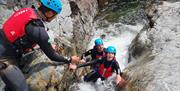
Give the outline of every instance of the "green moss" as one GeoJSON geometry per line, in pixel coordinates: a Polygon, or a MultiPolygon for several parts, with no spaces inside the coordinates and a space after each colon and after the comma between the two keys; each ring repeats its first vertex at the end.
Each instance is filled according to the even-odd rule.
{"type": "Polygon", "coordinates": [[[107,20],[109,22],[117,22],[118,21],[120,17],[125,16],[127,16],[125,15],[131,12],[136,11],[139,9],[140,5],[140,3],[138,2],[134,2],[132,3],[128,3],[124,5],[118,5],[116,8],[116,9],[111,10],[113,9],[108,9],[100,14],[100,16],[106,15],[105,16],[103,19],[103,20],[107,20]]]}

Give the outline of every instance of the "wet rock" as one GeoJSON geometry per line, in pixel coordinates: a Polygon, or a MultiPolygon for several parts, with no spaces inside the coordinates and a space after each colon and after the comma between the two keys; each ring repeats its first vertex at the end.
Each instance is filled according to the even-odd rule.
{"type": "Polygon", "coordinates": [[[179,84],[180,86],[180,81],[178,77],[180,76],[180,57],[179,59],[180,50],[177,46],[179,43],[180,39],[178,36],[180,31],[179,27],[180,21],[179,17],[180,7],[180,2],[173,2],[175,3],[167,2],[162,2],[162,4],[156,7],[157,11],[153,16],[152,14],[152,18],[156,18],[154,20],[153,28],[150,28],[140,33],[138,36],[134,41],[130,56],[132,57],[131,60],[132,61],[129,65],[125,70],[125,75],[124,75],[128,81],[127,85],[124,89],[124,91],[177,91],[180,89],[179,84]]]}
{"type": "Polygon", "coordinates": [[[146,5],[147,5],[151,4],[151,0],[148,1],[144,0],[146,1],[141,1],[127,0],[129,1],[125,0],[109,0],[109,3],[106,8],[102,8],[104,9],[102,10],[98,13],[98,16],[94,19],[99,19],[97,20],[102,21],[97,24],[103,27],[107,26],[112,23],[113,23],[117,22],[116,23],[120,22],[124,24],[132,25],[136,25],[138,23],[146,24],[148,20],[144,9],[146,5]]]}
{"type": "Polygon", "coordinates": [[[98,0],[98,4],[100,9],[102,9],[108,4],[108,0],[98,0]]]}
{"type": "MultiPolygon", "coordinates": [[[[93,25],[93,20],[97,12],[97,1],[95,0],[62,0],[63,6],[63,8],[61,14],[54,20],[50,23],[44,25],[47,25],[46,29],[49,30],[48,33],[52,39],[51,38],[52,42],[57,42],[55,43],[59,46],[60,54],[68,57],[74,54],[79,54],[83,52],[86,48],[86,46],[89,40],[90,40],[90,36],[93,25]],[[53,39],[55,38],[56,40],[53,39]]],[[[51,62],[39,49],[37,55],[33,61],[25,61],[25,63],[20,63],[20,67],[26,76],[28,84],[29,84],[31,91],[61,91],[66,90],[69,86],[69,85],[73,83],[74,76],[74,72],[71,72],[67,70],[67,65],[61,66],[54,65],[54,62],[51,62]]],[[[23,7],[31,7],[31,5],[33,5],[37,6],[37,4],[36,0],[1,0],[0,3],[0,27],[2,27],[2,25],[5,21],[14,11],[19,9],[23,7]]],[[[25,59],[29,59],[31,58],[27,58],[25,59]]],[[[4,85],[2,85],[3,89],[4,85]]]]}

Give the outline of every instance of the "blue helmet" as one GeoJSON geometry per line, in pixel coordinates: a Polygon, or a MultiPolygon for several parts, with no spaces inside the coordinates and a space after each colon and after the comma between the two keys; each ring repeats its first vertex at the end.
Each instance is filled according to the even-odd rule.
{"type": "Polygon", "coordinates": [[[110,47],[107,47],[106,52],[108,53],[112,53],[116,54],[116,48],[112,46],[108,46],[110,47]]]}
{"type": "Polygon", "coordinates": [[[95,46],[102,45],[103,45],[103,42],[101,38],[99,38],[95,40],[95,46]]]}
{"type": "Polygon", "coordinates": [[[57,13],[58,14],[61,12],[62,8],[62,4],[60,0],[40,0],[41,3],[45,6],[51,9],[57,13]]]}

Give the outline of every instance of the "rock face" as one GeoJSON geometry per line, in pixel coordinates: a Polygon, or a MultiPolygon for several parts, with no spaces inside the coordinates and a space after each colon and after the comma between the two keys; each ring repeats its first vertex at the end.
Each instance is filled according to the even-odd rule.
{"type": "MultiPolygon", "coordinates": [[[[70,55],[82,53],[86,48],[86,46],[90,38],[92,28],[93,24],[93,20],[97,12],[98,5],[96,0],[62,0],[63,6],[63,8],[61,14],[54,20],[50,23],[45,25],[49,26],[46,28],[49,29],[48,33],[52,39],[52,41],[56,42],[59,47],[60,47],[60,52],[58,52],[62,54],[65,56],[70,56],[70,55]]],[[[52,62],[40,51],[36,51],[35,54],[27,56],[20,64],[21,68],[24,73],[26,77],[31,90],[34,91],[61,91],[66,90],[71,83],[73,83],[73,77],[75,77],[74,73],[73,72],[69,72],[66,66],[68,65],[61,66],[57,65],[55,65],[57,64],[52,62]],[[32,55],[34,59],[33,61],[29,61],[29,59],[32,59],[32,55]]],[[[20,8],[25,7],[29,7],[32,5],[37,6],[37,0],[1,0],[0,3],[0,28],[4,22],[12,13],[20,8]]],[[[0,88],[2,90],[4,86],[4,85],[1,81],[0,87],[2,87],[2,89],[0,88]]]]}
{"type": "Polygon", "coordinates": [[[126,87],[125,86],[124,91],[179,91],[180,89],[180,36],[180,2],[168,3],[170,2],[162,2],[157,5],[153,6],[155,12],[154,12],[150,14],[150,11],[149,14],[153,17],[151,18],[154,24],[148,29],[144,29],[136,38],[132,44],[132,45],[130,49],[131,62],[129,66],[125,69],[125,76],[127,80],[128,78],[128,83],[126,87]]]}
{"type": "MultiPolygon", "coordinates": [[[[144,15],[144,10],[139,10],[136,17],[129,15],[125,14],[138,9],[138,2],[131,0],[125,1],[127,0],[62,0],[63,4],[63,9],[60,15],[53,21],[49,24],[47,24],[49,30],[48,32],[52,39],[57,43],[60,48],[59,53],[68,56],[81,53],[84,51],[90,39],[93,26],[93,20],[96,15],[98,7],[97,2],[101,8],[105,6],[112,1],[114,3],[110,4],[110,10],[113,14],[109,14],[110,13],[105,11],[101,14],[108,14],[106,17],[101,17],[109,21],[109,23],[116,21],[119,22],[120,16],[127,15],[125,16],[128,18],[122,17],[121,22],[127,24],[135,24],[141,20],[145,26],[133,42],[130,49],[130,59],[131,63],[125,71],[125,76],[128,81],[128,85],[123,89],[126,91],[179,91],[180,81],[179,77],[180,77],[180,24],[180,2],[172,3],[162,2],[164,3],[158,3],[159,5],[154,4],[147,10],[149,22],[149,27],[146,27],[148,21],[145,14],[144,15]],[[113,5],[117,2],[122,2],[115,6],[113,5]],[[133,1],[128,4],[125,3],[129,1],[133,1]],[[132,8],[127,10],[127,7],[132,8]]],[[[61,66],[51,61],[40,51],[36,51],[30,55],[26,57],[20,62],[20,66],[26,77],[31,91],[68,91],[68,87],[74,82],[77,75],[72,72],[68,71],[67,65],[61,66]],[[28,61],[33,58],[33,61],[28,61]]],[[[36,1],[38,0],[0,0],[0,28],[4,22],[11,14],[11,13],[20,8],[33,5],[37,6],[36,1]]],[[[0,91],[3,91],[4,84],[1,80],[0,85],[0,91]]],[[[106,22],[102,21],[104,24],[105,27],[106,22]]],[[[170,0],[174,2],[177,0],[170,0]]]]}

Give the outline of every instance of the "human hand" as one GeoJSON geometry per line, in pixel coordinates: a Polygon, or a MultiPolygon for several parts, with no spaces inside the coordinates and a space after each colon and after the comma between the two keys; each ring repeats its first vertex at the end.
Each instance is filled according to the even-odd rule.
{"type": "Polygon", "coordinates": [[[56,51],[57,51],[57,45],[55,44],[51,44],[52,48],[56,51]]]}
{"type": "Polygon", "coordinates": [[[74,64],[70,63],[69,65],[69,69],[72,70],[76,70],[77,68],[78,67],[74,64]]]}
{"type": "Polygon", "coordinates": [[[124,80],[126,79],[124,79],[119,75],[117,75],[116,78],[116,84],[120,87],[124,87],[125,86],[127,82],[124,80]]]}
{"type": "Polygon", "coordinates": [[[76,64],[80,62],[80,57],[76,56],[72,56],[71,58],[71,62],[72,64],[76,64]]]}
{"type": "Polygon", "coordinates": [[[121,80],[121,76],[119,75],[117,75],[116,78],[116,84],[118,84],[121,80]]]}
{"type": "Polygon", "coordinates": [[[83,59],[78,62],[82,63],[85,63],[86,61],[83,59]]]}

